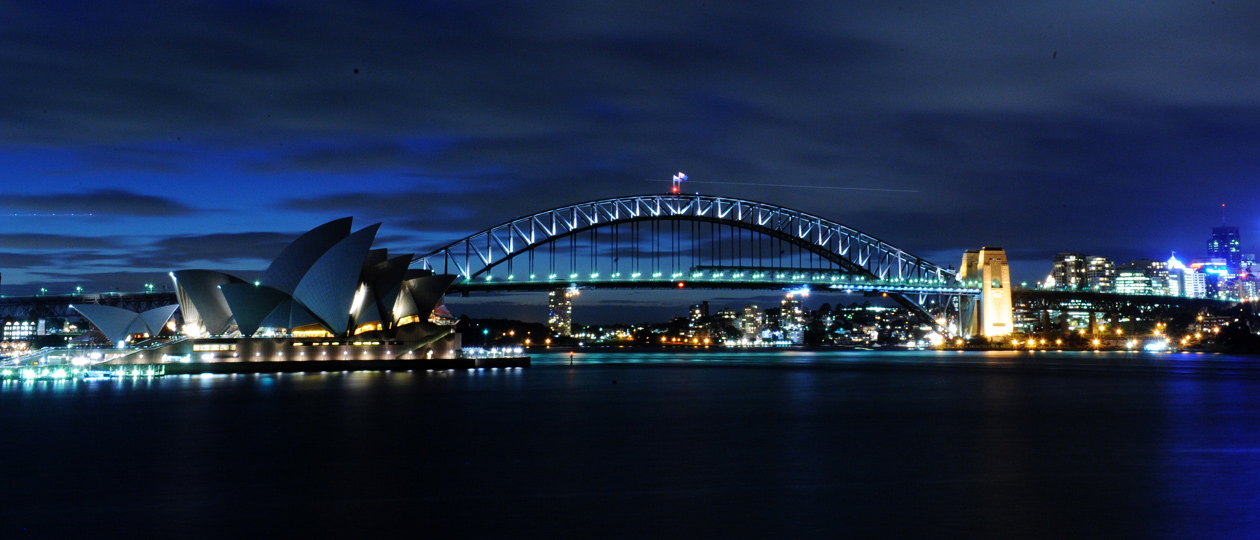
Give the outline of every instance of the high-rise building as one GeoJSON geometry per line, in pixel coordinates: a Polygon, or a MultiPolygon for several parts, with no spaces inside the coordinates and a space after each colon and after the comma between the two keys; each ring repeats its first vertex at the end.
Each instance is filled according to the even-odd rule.
{"type": "Polygon", "coordinates": [[[1114,262],[1105,257],[1099,256],[1088,256],[1086,262],[1086,285],[1090,290],[1108,292],[1114,290],[1116,268],[1114,262]]]}
{"type": "Polygon", "coordinates": [[[707,300],[691,306],[689,314],[689,331],[691,336],[696,337],[702,334],[708,335],[707,331],[709,312],[709,304],[707,300]]]}
{"type": "Polygon", "coordinates": [[[1004,250],[999,247],[985,247],[979,250],[969,250],[964,254],[959,275],[959,280],[970,281],[978,281],[981,289],[978,307],[974,300],[966,302],[960,316],[960,332],[965,335],[982,335],[986,337],[1009,335],[1014,328],[1009,267],[1004,250]]]}
{"type": "Polygon", "coordinates": [[[740,328],[745,338],[750,341],[755,341],[765,326],[765,315],[764,310],[755,305],[748,305],[743,309],[740,321],[740,328]]]}
{"type": "Polygon", "coordinates": [[[548,325],[551,332],[556,335],[569,337],[572,333],[572,298],[579,294],[578,289],[571,287],[570,288],[550,290],[548,294],[548,306],[549,310],[548,325]]]}
{"type": "Polygon", "coordinates": [[[1142,269],[1129,264],[1130,265],[1122,265],[1117,271],[1115,290],[1117,294],[1138,295],[1143,295],[1150,294],[1150,279],[1142,269]]]}
{"type": "Polygon", "coordinates": [[[807,323],[807,315],[801,303],[800,296],[808,296],[808,292],[791,292],[781,302],[779,327],[783,332],[785,339],[796,344],[803,343],[804,330],[807,323]]]}
{"type": "Polygon", "coordinates": [[[701,301],[703,302],[691,306],[690,311],[690,319],[693,325],[697,323],[701,319],[709,316],[709,305],[708,301],[701,301]]]}
{"type": "Polygon", "coordinates": [[[1078,253],[1058,253],[1055,258],[1051,274],[1054,284],[1054,289],[1077,290],[1085,288],[1087,283],[1087,272],[1086,257],[1078,253]]]}
{"type": "Polygon", "coordinates": [[[1208,297],[1206,281],[1206,275],[1191,269],[1187,269],[1180,272],[1180,296],[1195,298],[1203,298],[1208,297]]]}
{"type": "Polygon", "coordinates": [[[715,317],[725,326],[735,327],[738,325],[739,315],[736,311],[728,307],[724,307],[716,312],[715,317]]]}
{"type": "Polygon", "coordinates": [[[1229,281],[1229,288],[1233,298],[1245,301],[1254,301],[1260,298],[1260,282],[1255,275],[1244,275],[1229,281]]]}
{"type": "Polygon", "coordinates": [[[1230,272],[1234,274],[1238,273],[1241,266],[1242,256],[1239,228],[1231,226],[1221,226],[1212,228],[1212,236],[1207,244],[1209,257],[1224,259],[1230,272]]]}
{"type": "Polygon", "coordinates": [[[1174,255],[1165,262],[1168,275],[1168,295],[1192,298],[1202,298],[1207,296],[1205,274],[1185,265],[1176,259],[1174,255]]]}
{"type": "Polygon", "coordinates": [[[1169,295],[1169,277],[1168,264],[1164,261],[1156,261],[1152,260],[1148,262],[1143,261],[1144,266],[1151,283],[1152,294],[1165,296],[1169,295]]]}
{"type": "Polygon", "coordinates": [[[1115,291],[1120,294],[1143,295],[1171,295],[1167,262],[1147,259],[1141,259],[1122,266],[1117,269],[1115,291]]]}

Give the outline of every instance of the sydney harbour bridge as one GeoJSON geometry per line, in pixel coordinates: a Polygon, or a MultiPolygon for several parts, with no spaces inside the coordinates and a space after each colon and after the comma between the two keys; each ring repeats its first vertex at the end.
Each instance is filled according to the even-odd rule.
{"type": "MultiPolygon", "coordinates": [[[[914,312],[928,325],[945,334],[958,336],[961,309],[983,292],[977,280],[962,281],[953,269],[930,262],[877,238],[827,218],[768,203],[709,195],[673,193],[619,197],[568,205],[526,215],[461,238],[413,260],[412,267],[458,276],[448,293],[463,294],[579,288],[642,289],[684,288],[785,290],[805,288],[889,298],[914,312]]],[[[1045,312],[1075,310],[1114,312],[1126,306],[1221,304],[1215,300],[1010,289],[1014,302],[1045,312]]],[[[112,303],[142,309],[175,302],[173,293],[148,291],[129,295],[65,295],[0,298],[0,316],[16,319],[68,315],[70,303],[112,303]]]]}
{"type": "Polygon", "coordinates": [[[886,296],[919,314],[926,323],[941,327],[957,307],[959,298],[980,294],[979,284],[960,282],[953,270],[928,261],[867,234],[822,217],[763,202],[707,195],[666,194],[620,197],[569,205],[525,216],[494,226],[416,258],[412,265],[460,277],[451,287],[452,292],[539,290],[567,287],[596,288],[823,289],[886,296]]]}

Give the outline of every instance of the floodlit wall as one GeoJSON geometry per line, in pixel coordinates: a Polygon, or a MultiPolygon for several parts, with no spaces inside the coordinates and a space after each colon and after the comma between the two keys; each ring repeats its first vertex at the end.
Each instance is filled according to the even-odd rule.
{"type": "Polygon", "coordinates": [[[960,324],[963,335],[981,335],[987,337],[1003,336],[1012,333],[1014,327],[1010,276],[1006,253],[999,247],[986,247],[979,250],[969,250],[964,254],[959,275],[960,280],[980,282],[981,295],[977,301],[965,300],[960,315],[960,324]]]}

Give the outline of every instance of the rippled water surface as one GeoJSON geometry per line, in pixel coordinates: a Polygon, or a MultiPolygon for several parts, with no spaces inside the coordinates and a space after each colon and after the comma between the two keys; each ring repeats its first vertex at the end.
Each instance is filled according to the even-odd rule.
{"type": "Polygon", "coordinates": [[[539,537],[1118,538],[1260,538],[1260,361],[1229,356],[1071,353],[805,352],[597,353],[565,352],[536,355],[529,369],[165,377],[148,381],[0,382],[1,537],[188,537],[406,534],[415,537],[539,537]]]}

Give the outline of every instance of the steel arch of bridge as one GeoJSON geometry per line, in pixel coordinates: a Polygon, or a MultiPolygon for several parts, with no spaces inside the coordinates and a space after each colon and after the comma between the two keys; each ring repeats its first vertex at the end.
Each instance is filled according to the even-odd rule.
{"type": "Polygon", "coordinates": [[[788,208],[760,202],[716,196],[679,194],[629,196],[573,204],[521,217],[489,228],[416,258],[421,267],[459,276],[466,281],[475,279],[501,263],[545,244],[592,229],[618,224],[650,220],[704,221],[739,227],[755,232],[787,239],[837,263],[848,271],[874,280],[952,283],[956,278],[954,271],[936,265],[869,235],[830,220],[788,208]]]}

